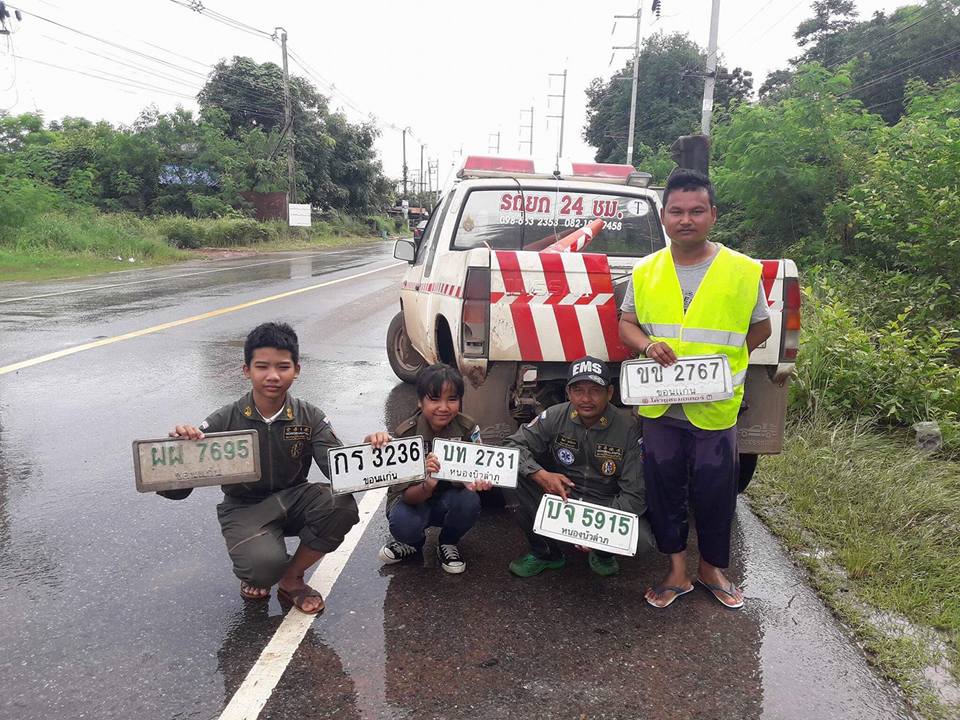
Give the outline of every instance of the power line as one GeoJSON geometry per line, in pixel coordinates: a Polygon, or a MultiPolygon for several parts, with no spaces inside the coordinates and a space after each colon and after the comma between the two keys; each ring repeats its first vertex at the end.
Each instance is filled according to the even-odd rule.
{"type": "Polygon", "coordinates": [[[933,16],[937,14],[937,10],[933,10],[905,26],[900,28],[888,35],[883,37],[868,45],[857,50],[843,58],[830,64],[825,66],[828,69],[832,69],[846,62],[860,54],[881,44],[887,42],[894,37],[933,16]]]}
{"type": "Polygon", "coordinates": [[[940,60],[960,50],[960,43],[944,50],[945,46],[940,46],[927,55],[917,59],[905,65],[900,66],[855,87],[840,93],[840,96],[850,95],[860,90],[894,78],[911,70],[940,60]],[[932,57],[934,53],[939,53],[932,57]]]}
{"type": "Polygon", "coordinates": [[[47,66],[57,69],[72,72],[115,84],[124,85],[138,89],[145,89],[191,100],[194,98],[171,90],[138,83],[130,80],[117,80],[77,69],[51,63],[33,58],[26,57],[21,55],[14,54],[11,56],[22,60],[47,66]]]}
{"type": "Polygon", "coordinates": [[[770,0],[765,4],[734,32],[728,36],[720,43],[720,47],[724,47],[744,29],[765,10],[777,0],[770,0]]]}
{"type": "Polygon", "coordinates": [[[207,8],[198,0],[192,0],[188,3],[181,0],[169,0],[175,4],[202,15],[227,26],[247,33],[256,36],[274,40],[274,34],[254,27],[213,10],[207,8]]]}

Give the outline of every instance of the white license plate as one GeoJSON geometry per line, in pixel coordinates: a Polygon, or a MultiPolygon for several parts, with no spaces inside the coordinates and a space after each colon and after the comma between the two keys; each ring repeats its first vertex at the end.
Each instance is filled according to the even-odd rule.
{"type": "Polygon", "coordinates": [[[435,479],[466,483],[481,481],[490,481],[494,486],[516,488],[520,453],[518,448],[495,447],[439,438],[433,440],[433,451],[438,457],[440,464],[440,472],[434,474],[435,479]]]}
{"type": "Polygon", "coordinates": [[[582,501],[572,500],[565,502],[558,496],[546,493],[542,498],[535,518],[533,530],[537,534],[557,540],[621,555],[635,555],[639,539],[637,515],[582,501]]]}
{"type": "Polygon", "coordinates": [[[380,448],[375,448],[370,444],[366,444],[328,449],[331,487],[333,494],[351,493],[420,480],[425,477],[425,462],[422,436],[394,439],[380,448]]]}
{"type": "Polygon", "coordinates": [[[133,440],[133,452],[136,489],[140,492],[152,492],[209,486],[255,482],[260,478],[260,461],[257,432],[253,430],[207,433],[202,440],[175,439],[133,440]]]}
{"type": "Polygon", "coordinates": [[[652,360],[630,360],[621,364],[620,388],[621,398],[624,404],[640,406],[644,405],[706,402],[728,399],[733,396],[733,383],[728,358],[724,355],[681,357],[675,364],[665,367],[652,360]]]}

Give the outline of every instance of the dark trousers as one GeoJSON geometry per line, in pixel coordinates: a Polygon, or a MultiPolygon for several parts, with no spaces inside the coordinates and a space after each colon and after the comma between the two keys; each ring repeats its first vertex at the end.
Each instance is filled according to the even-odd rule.
{"type": "Polygon", "coordinates": [[[285,536],[297,536],[309,547],[323,553],[332,551],[340,545],[349,529],[359,521],[358,508],[352,495],[333,496],[329,487],[313,483],[303,483],[277,492],[258,502],[248,502],[228,497],[217,506],[218,517],[235,575],[241,580],[259,588],[269,588],[281,578],[290,560],[284,540],[285,536]]]}
{"type": "Polygon", "coordinates": [[[695,517],[700,555],[707,563],[720,568],[728,568],[731,526],[736,502],[738,460],[736,427],[717,431],[703,430],[683,421],[668,417],[654,419],[642,418],[644,476],[646,489],[647,512],[660,552],[668,554],[678,553],[686,549],[689,530],[688,517],[688,497],[695,517]]]}
{"type": "MultiPolygon", "coordinates": [[[[518,507],[516,516],[519,526],[526,536],[532,554],[541,559],[558,559],[563,557],[562,543],[553,539],[534,533],[533,528],[535,518],[544,491],[536,482],[521,475],[518,479],[517,493],[518,507]]],[[[571,495],[572,498],[606,506],[611,506],[612,498],[604,499],[571,495]]],[[[612,555],[603,551],[595,550],[598,556],[605,558],[612,555]]]]}
{"type": "Polygon", "coordinates": [[[459,485],[446,489],[418,505],[410,505],[400,499],[387,513],[391,535],[397,540],[417,548],[422,548],[425,541],[425,530],[429,527],[441,527],[438,544],[457,544],[463,535],[472,528],[479,516],[481,508],[479,494],[459,485]]]}

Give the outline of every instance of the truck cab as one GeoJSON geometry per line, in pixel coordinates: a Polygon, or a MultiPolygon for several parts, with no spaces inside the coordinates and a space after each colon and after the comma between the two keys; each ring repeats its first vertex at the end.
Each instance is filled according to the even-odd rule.
{"type": "MultiPolygon", "coordinates": [[[[669,244],[660,222],[661,196],[649,186],[650,176],[627,165],[560,161],[543,165],[532,159],[469,156],[429,220],[420,241],[399,240],[394,254],[410,264],[400,287],[400,310],[388,331],[387,346],[391,365],[399,378],[412,383],[420,366],[440,361],[458,367],[468,382],[463,411],[477,417],[486,438],[496,441],[548,405],[563,400],[567,364],[587,354],[609,361],[614,373],[631,352],[618,341],[619,304],[636,260],[669,244]]],[[[787,382],[795,361],[799,331],[799,288],[796,267],[791,260],[763,260],[763,280],[771,312],[772,336],[751,355],[745,406],[741,418],[741,439],[747,452],[779,452],[782,447],[787,382]]]]}

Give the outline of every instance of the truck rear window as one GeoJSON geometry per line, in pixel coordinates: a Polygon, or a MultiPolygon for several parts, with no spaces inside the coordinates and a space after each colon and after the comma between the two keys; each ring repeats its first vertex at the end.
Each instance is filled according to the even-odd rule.
{"type": "Polygon", "coordinates": [[[488,246],[493,249],[539,251],[599,219],[603,221],[603,228],[583,251],[610,255],[640,257],[665,247],[660,222],[654,205],[648,198],[584,190],[550,190],[522,189],[516,188],[471,190],[460,215],[451,247],[462,250],[488,246]]]}

